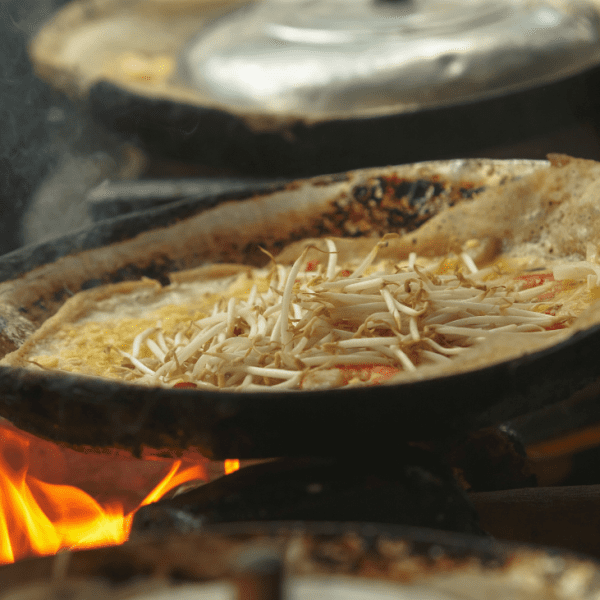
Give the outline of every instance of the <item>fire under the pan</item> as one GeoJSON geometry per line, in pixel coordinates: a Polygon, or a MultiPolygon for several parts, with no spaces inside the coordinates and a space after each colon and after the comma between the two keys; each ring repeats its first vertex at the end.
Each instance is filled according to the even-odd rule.
{"type": "Polygon", "coordinates": [[[41,439],[14,427],[8,421],[0,419],[0,564],[9,563],[23,558],[52,554],[64,549],[79,549],[120,544],[128,539],[134,514],[139,507],[158,500],[185,485],[196,485],[223,474],[224,462],[210,461],[193,451],[185,452],[180,458],[164,459],[147,450],[140,459],[123,450],[107,449],[102,453],[83,448],[76,451],[41,439]]]}
{"type": "Polygon", "coordinates": [[[120,449],[93,450],[62,447],[21,431],[2,419],[0,426],[2,449],[0,453],[0,565],[68,550],[79,550],[186,534],[196,535],[222,524],[280,522],[348,522],[406,526],[474,535],[485,541],[493,537],[553,545],[600,556],[593,530],[594,486],[537,488],[529,459],[543,447],[530,446],[526,455],[519,436],[506,427],[483,429],[451,444],[410,444],[386,439],[379,448],[347,447],[336,456],[212,461],[191,450],[169,460],[147,449],[139,459],[120,449]],[[559,516],[561,505],[586,518],[591,525],[587,534],[572,518],[559,516]]]}
{"type": "Polygon", "coordinates": [[[505,432],[489,430],[479,448],[479,455],[494,452],[502,445],[506,460],[492,480],[486,480],[487,465],[473,468],[465,459],[459,445],[448,455],[454,465],[450,466],[440,450],[395,443],[380,449],[349,449],[336,457],[290,458],[250,461],[229,460],[212,462],[191,449],[169,460],[147,449],[139,459],[120,449],[97,450],[65,448],[25,432],[2,420],[0,424],[2,447],[0,454],[0,563],[8,563],[28,557],[48,555],[66,549],[75,550],[120,544],[131,536],[201,530],[204,526],[221,522],[286,520],[375,522],[408,525],[482,535],[477,515],[463,488],[492,489],[530,484],[522,458],[514,449],[505,432]]]}

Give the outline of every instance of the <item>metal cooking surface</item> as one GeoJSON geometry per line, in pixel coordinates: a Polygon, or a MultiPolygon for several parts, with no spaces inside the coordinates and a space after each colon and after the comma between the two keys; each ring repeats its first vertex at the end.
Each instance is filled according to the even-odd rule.
{"type": "Polygon", "coordinates": [[[387,109],[401,112],[429,107],[462,103],[500,94],[516,88],[529,88],[583,71],[597,64],[599,59],[600,23],[594,7],[585,3],[471,0],[465,1],[414,0],[410,2],[375,2],[371,0],[331,0],[295,2],[267,0],[228,16],[203,29],[182,56],[186,75],[203,95],[236,111],[245,109],[267,113],[332,116],[367,114],[374,109],[387,109]]]}
{"type": "MultiPolygon", "coordinates": [[[[380,58],[374,45],[366,49],[362,28],[371,29],[361,15],[372,8],[366,0],[352,0],[349,22],[338,27],[358,30],[358,41],[316,43],[315,52],[303,54],[304,42],[293,36],[327,32],[320,20],[329,19],[335,0],[311,3],[311,10],[320,5],[328,15],[312,15],[302,4],[299,24],[290,23],[285,15],[297,3],[269,3],[266,24],[272,23],[266,47],[272,42],[278,58],[266,60],[268,88],[258,90],[244,81],[219,93],[237,97],[240,87],[250,94],[244,101],[252,107],[237,106],[231,98],[212,97],[208,84],[201,89],[193,86],[181,59],[197,36],[227,24],[226,15],[249,3],[238,0],[224,0],[201,4],[154,0],[138,12],[136,1],[84,0],[83,4],[69,4],[49,21],[29,47],[38,75],[69,96],[105,127],[143,148],[152,157],[174,159],[247,174],[298,177],[372,166],[461,157],[544,158],[548,151],[600,158],[594,91],[599,77],[596,8],[553,0],[535,3],[512,0],[502,3],[476,2],[480,21],[474,18],[473,2],[461,13],[463,2],[373,2],[372,9],[384,15],[396,11],[406,16],[405,30],[400,36],[388,32],[380,38],[393,48],[380,58]],[[465,24],[464,38],[448,32],[439,23],[431,28],[433,43],[400,61],[400,74],[394,72],[398,44],[415,44],[411,28],[426,28],[431,11],[442,6],[452,19],[465,24]],[[281,91],[286,84],[288,70],[294,76],[293,90],[281,91]],[[291,68],[286,61],[297,54],[303,65],[291,68]],[[364,71],[371,72],[376,92],[371,93],[364,71]],[[502,35],[487,35],[487,29],[498,27],[502,35]],[[472,40],[478,30],[485,44],[472,40]],[[310,84],[311,71],[321,78],[310,84]],[[304,87],[295,85],[303,72],[304,87]],[[327,91],[324,97],[318,89],[322,83],[327,91]],[[364,60],[354,60],[358,48],[364,60]],[[268,101],[257,105],[256,95],[268,101]],[[495,25],[480,26],[490,18],[495,25]],[[278,7],[285,4],[283,18],[278,7]],[[353,59],[343,61],[347,51],[353,59]]],[[[235,80],[237,64],[247,64],[240,32],[233,35],[233,45],[240,45],[241,55],[223,54],[218,72],[235,80]]],[[[251,23],[252,12],[259,2],[244,13],[251,23]]]]}

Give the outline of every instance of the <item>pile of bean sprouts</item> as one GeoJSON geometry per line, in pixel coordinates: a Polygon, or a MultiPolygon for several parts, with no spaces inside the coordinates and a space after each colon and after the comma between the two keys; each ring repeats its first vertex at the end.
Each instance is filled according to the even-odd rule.
{"type": "Polygon", "coordinates": [[[130,370],[129,380],[155,385],[193,385],[199,388],[238,391],[298,389],[368,384],[369,380],[341,378],[339,374],[362,365],[388,366],[401,371],[415,371],[420,365],[446,363],[472,346],[499,332],[529,332],[547,335],[558,317],[540,311],[536,297],[550,289],[554,281],[519,291],[510,277],[492,273],[492,267],[479,270],[467,254],[460,255],[457,270],[440,275],[437,266],[419,267],[414,253],[402,266],[388,262],[373,266],[383,238],[353,271],[337,264],[337,251],[333,240],[327,240],[327,252],[322,262],[308,261],[309,248],[290,266],[274,264],[268,291],[259,293],[255,284],[245,299],[233,297],[216,302],[210,315],[182,326],[172,337],[165,334],[160,323],[136,336],[131,352],[121,352],[130,370]],[[151,357],[140,358],[143,346],[149,349],[151,357]]]}

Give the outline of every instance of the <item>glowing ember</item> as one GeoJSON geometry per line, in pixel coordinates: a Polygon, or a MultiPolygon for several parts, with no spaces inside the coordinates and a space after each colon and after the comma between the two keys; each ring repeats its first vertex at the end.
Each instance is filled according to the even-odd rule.
{"type": "Polygon", "coordinates": [[[8,563],[28,556],[53,554],[63,548],[78,549],[118,544],[128,539],[135,511],[141,506],[158,500],[170,490],[187,481],[207,479],[204,465],[181,460],[171,461],[170,471],[164,477],[165,461],[154,460],[146,461],[120,456],[96,456],[78,453],[38,439],[13,427],[9,423],[0,421],[0,563],[8,563]],[[125,479],[129,484],[118,498],[94,499],[89,493],[64,482],[68,478],[90,489],[102,482],[103,493],[113,493],[125,479]],[[140,501],[140,493],[147,495],[140,501]],[[160,482],[153,486],[158,477],[160,482]]]}
{"type": "Polygon", "coordinates": [[[234,472],[240,469],[240,461],[237,459],[226,459],[224,462],[224,472],[226,475],[234,472]]]}

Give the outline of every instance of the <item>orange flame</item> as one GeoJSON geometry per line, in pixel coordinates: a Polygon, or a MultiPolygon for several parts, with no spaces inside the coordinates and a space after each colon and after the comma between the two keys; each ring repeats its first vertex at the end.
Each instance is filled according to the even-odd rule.
{"type": "Polygon", "coordinates": [[[173,488],[188,481],[208,479],[203,464],[193,463],[184,466],[181,460],[173,461],[169,471],[141,502],[134,500],[132,509],[126,511],[126,504],[132,504],[131,498],[110,499],[101,503],[78,487],[62,483],[41,481],[39,475],[43,474],[45,479],[62,480],[71,471],[83,481],[93,479],[88,473],[82,475],[86,469],[96,468],[96,479],[103,478],[104,488],[112,489],[115,475],[129,479],[133,485],[145,484],[146,491],[151,485],[151,480],[164,473],[165,461],[144,461],[128,457],[92,457],[59,447],[18,430],[6,422],[0,422],[0,564],[12,562],[28,556],[54,554],[62,548],[79,549],[123,543],[128,539],[135,511],[141,506],[158,500],[173,488]],[[121,469],[115,468],[115,461],[120,461],[121,469]]]}
{"type": "Polygon", "coordinates": [[[231,474],[232,473],[240,469],[240,461],[237,459],[226,459],[224,462],[224,471],[225,475],[231,474]]]}

